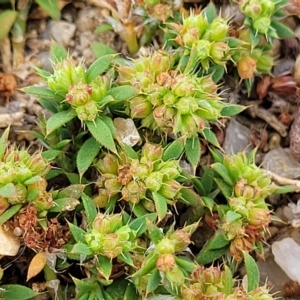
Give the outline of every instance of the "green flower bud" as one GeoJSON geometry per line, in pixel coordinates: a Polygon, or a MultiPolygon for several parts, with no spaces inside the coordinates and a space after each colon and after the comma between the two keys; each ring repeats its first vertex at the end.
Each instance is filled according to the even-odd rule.
{"type": "Polygon", "coordinates": [[[185,19],[183,19],[183,28],[187,31],[194,28],[198,30],[198,38],[199,40],[202,36],[202,35],[206,30],[208,26],[208,22],[206,18],[201,14],[195,15],[191,14],[185,19]]]}
{"type": "Polygon", "coordinates": [[[197,42],[196,40],[197,55],[198,53],[197,58],[199,61],[204,60],[210,56],[210,54],[211,42],[210,42],[206,40],[198,40],[197,42]]]}
{"type": "Polygon", "coordinates": [[[255,20],[254,20],[253,24],[253,28],[258,32],[262,34],[267,34],[270,28],[271,20],[269,17],[261,17],[255,20]]]}
{"type": "Polygon", "coordinates": [[[98,195],[94,196],[92,199],[92,200],[96,207],[103,208],[105,208],[108,202],[109,198],[108,194],[107,193],[106,189],[99,189],[98,191],[98,195]]]}
{"type": "Polygon", "coordinates": [[[183,45],[186,47],[190,47],[190,49],[195,42],[196,41],[200,39],[200,35],[199,30],[198,28],[190,28],[192,29],[189,29],[183,34],[182,39],[183,45]]]}
{"type": "Polygon", "coordinates": [[[162,254],[171,254],[175,253],[175,242],[167,238],[164,238],[157,244],[156,249],[157,253],[162,254]]]}
{"type": "Polygon", "coordinates": [[[168,106],[171,106],[172,105],[177,101],[177,97],[170,91],[165,95],[163,97],[163,103],[168,106]]]}
{"type": "Polygon", "coordinates": [[[210,25],[207,31],[204,36],[208,38],[210,42],[217,42],[222,41],[227,37],[228,33],[229,27],[226,20],[222,18],[215,18],[210,25]]]}
{"type": "Polygon", "coordinates": [[[252,79],[256,70],[256,61],[252,58],[248,56],[244,56],[238,61],[237,66],[237,70],[239,75],[241,79],[252,79]]]}
{"type": "Polygon", "coordinates": [[[197,110],[198,109],[198,105],[194,97],[181,97],[176,104],[176,106],[178,113],[183,114],[191,114],[197,110]]]}
{"type": "Polygon", "coordinates": [[[262,13],[265,15],[269,16],[273,14],[275,10],[275,2],[271,0],[263,0],[261,1],[262,13]]]}
{"type": "Polygon", "coordinates": [[[181,187],[180,183],[174,180],[167,180],[169,181],[165,181],[159,191],[159,193],[163,196],[168,199],[175,199],[178,194],[181,188],[181,187]]]}
{"type": "Polygon", "coordinates": [[[101,253],[111,259],[115,258],[123,252],[122,245],[120,243],[118,234],[114,233],[109,233],[111,234],[104,235],[101,240],[101,253]]]}
{"type": "Polygon", "coordinates": [[[267,228],[269,224],[271,221],[270,211],[268,209],[260,208],[252,207],[254,208],[249,209],[248,220],[249,224],[259,228],[267,228]]]}
{"type": "Polygon", "coordinates": [[[226,43],[222,42],[216,42],[218,43],[214,43],[211,45],[210,54],[211,58],[217,63],[222,64],[222,60],[223,61],[228,59],[227,56],[230,49],[228,45],[226,43]]]}
{"type": "Polygon", "coordinates": [[[67,95],[66,94],[66,99],[69,104],[75,107],[82,105],[90,101],[92,93],[92,89],[91,86],[84,83],[78,83],[78,84],[71,86],[67,95]]]}
{"type": "Polygon", "coordinates": [[[143,206],[148,212],[152,212],[154,213],[156,212],[156,208],[154,202],[150,200],[146,199],[142,199],[141,202],[143,206]]]}
{"type": "Polygon", "coordinates": [[[163,174],[160,172],[152,172],[145,180],[145,182],[146,188],[153,192],[155,192],[159,191],[163,183],[163,174]]]}
{"type": "Polygon", "coordinates": [[[34,205],[39,211],[43,211],[48,210],[55,205],[55,204],[52,197],[51,193],[50,193],[46,191],[39,191],[38,196],[32,201],[34,205]]]}
{"type": "Polygon", "coordinates": [[[163,149],[161,145],[147,142],[143,147],[142,149],[141,156],[147,159],[145,160],[154,162],[161,159],[163,153],[163,149]]]}
{"type": "Polygon", "coordinates": [[[18,167],[17,169],[16,167],[15,180],[18,182],[23,182],[32,177],[32,173],[30,169],[24,164],[20,164],[18,167]]]}
{"type": "Polygon", "coordinates": [[[172,271],[176,264],[175,258],[173,254],[164,254],[160,255],[156,263],[156,268],[160,271],[164,273],[172,271]]]}
{"type": "Polygon", "coordinates": [[[254,20],[258,18],[262,15],[262,1],[254,0],[254,1],[252,0],[248,5],[247,4],[243,10],[242,10],[244,14],[248,16],[254,20]]]}
{"type": "Polygon", "coordinates": [[[85,241],[86,239],[87,244],[91,250],[95,253],[99,253],[101,249],[101,235],[97,230],[93,229],[92,230],[91,232],[86,234],[85,237],[85,241]]]}
{"type": "Polygon", "coordinates": [[[36,153],[30,157],[30,159],[27,164],[31,171],[33,176],[37,175],[42,176],[46,174],[47,174],[50,169],[50,167],[48,163],[41,155],[41,153],[36,153]]]}
{"type": "Polygon", "coordinates": [[[104,182],[104,186],[107,190],[107,195],[110,197],[115,195],[121,191],[122,185],[118,180],[117,178],[113,178],[109,179],[104,182]]]}
{"type": "Polygon", "coordinates": [[[273,295],[270,294],[268,288],[265,286],[261,287],[258,287],[250,291],[248,295],[249,295],[249,299],[260,300],[270,300],[274,299],[273,295]]]}
{"type": "Polygon", "coordinates": [[[151,58],[151,64],[150,66],[151,70],[155,72],[155,76],[156,76],[161,73],[167,71],[171,68],[173,64],[172,60],[173,60],[172,54],[161,51],[158,51],[154,53],[151,58]]]}
{"type": "Polygon", "coordinates": [[[178,252],[184,251],[189,245],[191,243],[190,236],[184,229],[181,229],[177,230],[168,238],[173,241],[175,246],[175,251],[178,252]]]}
{"type": "Polygon", "coordinates": [[[92,95],[91,98],[96,102],[100,102],[106,95],[110,86],[110,77],[106,75],[100,75],[102,76],[98,76],[90,82],[90,86],[92,91],[92,95]]]}
{"type": "Polygon", "coordinates": [[[131,180],[124,188],[123,186],[122,193],[122,198],[126,201],[136,204],[140,202],[140,200],[146,197],[146,188],[144,184],[144,183],[131,180]]]}
{"type": "Polygon", "coordinates": [[[146,117],[152,113],[152,104],[143,96],[139,96],[130,100],[129,102],[131,117],[141,119],[146,117]]]}
{"type": "Polygon", "coordinates": [[[165,161],[163,161],[158,164],[157,169],[158,170],[162,173],[164,177],[164,181],[175,179],[180,176],[181,169],[180,169],[178,161],[172,160],[164,162],[165,161]]]}
{"type": "Polygon", "coordinates": [[[13,205],[16,204],[25,203],[26,201],[27,195],[27,191],[26,187],[22,184],[20,183],[18,183],[14,185],[15,187],[15,192],[13,196],[7,197],[8,202],[13,205]]]}
{"type": "Polygon", "coordinates": [[[106,174],[108,173],[117,175],[118,173],[118,169],[119,165],[117,157],[114,155],[109,153],[108,155],[107,153],[103,159],[99,159],[95,165],[95,166],[100,173],[102,174],[106,174]]]}
{"type": "Polygon", "coordinates": [[[122,227],[123,223],[122,222],[122,218],[121,214],[114,214],[108,215],[100,213],[98,213],[93,223],[93,228],[97,233],[106,234],[115,232],[117,230],[122,227]]]}
{"type": "Polygon", "coordinates": [[[76,107],[76,111],[78,118],[82,121],[92,121],[97,117],[98,113],[98,109],[97,104],[93,101],[92,100],[80,106],[76,107]]]}

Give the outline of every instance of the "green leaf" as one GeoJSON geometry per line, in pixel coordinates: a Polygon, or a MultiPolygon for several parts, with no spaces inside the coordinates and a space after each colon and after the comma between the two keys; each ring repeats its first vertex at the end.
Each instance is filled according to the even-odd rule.
{"type": "Polygon", "coordinates": [[[247,292],[251,292],[251,291],[259,286],[259,282],[260,276],[258,267],[255,261],[250,255],[248,252],[244,251],[243,252],[245,265],[247,276],[248,283],[247,292]]]}
{"type": "Polygon", "coordinates": [[[2,135],[0,139],[0,161],[3,161],[4,154],[6,150],[7,144],[7,142],[9,134],[10,127],[6,128],[2,135]]]}
{"type": "Polygon", "coordinates": [[[233,192],[233,188],[227,184],[224,180],[219,178],[215,178],[215,182],[217,183],[218,187],[225,197],[229,197],[231,196],[233,192]]]}
{"type": "Polygon", "coordinates": [[[167,212],[167,199],[157,192],[152,192],[153,199],[155,204],[156,211],[158,216],[158,220],[160,221],[166,216],[167,212]]]}
{"type": "Polygon", "coordinates": [[[184,150],[184,140],[179,138],[168,145],[166,149],[164,150],[162,158],[164,161],[173,160],[179,159],[184,150]]]}
{"type": "Polygon", "coordinates": [[[71,253],[76,253],[85,255],[90,256],[88,255],[93,255],[93,251],[89,248],[87,244],[79,242],[80,243],[76,243],[73,247],[71,251],[71,253]]]}
{"type": "Polygon", "coordinates": [[[79,150],[77,154],[76,161],[77,168],[79,172],[80,177],[84,176],[83,175],[88,169],[99,152],[99,151],[101,147],[99,143],[95,140],[96,139],[92,137],[87,140],[84,143],[79,150]]]}
{"type": "Polygon", "coordinates": [[[192,190],[188,188],[184,187],[180,190],[180,194],[181,196],[179,200],[184,203],[188,204],[189,205],[195,206],[196,205],[200,205],[202,204],[201,197],[196,193],[192,190]]]}
{"type": "Polygon", "coordinates": [[[111,276],[112,268],[112,260],[106,256],[100,255],[96,258],[98,258],[97,268],[102,275],[103,275],[106,280],[109,280],[110,274],[111,276]]]}
{"type": "Polygon", "coordinates": [[[227,246],[223,248],[210,250],[206,250],[204,245],[204,247],[196,257],[196,262],[200,264],[201,265],[205,265],[210,263],[214,261],[224,255],[228,251],[228,247],[227,246]]]}
{"type": "Polygon", "coordinates": [[[117,52],[113,49],[105,44],[96,42],[94,43],[92,43],[91,47],[93,52],[97,58],[101,57],[105,55],[112,54],[116,54],[117,52]]]}
{"type": "Polygon", "coordinates": [[[215,83],[218,83],[223,77],[225,72],[225,68],[222,66],[217,65],[210,67],[208,70],[208,74],[212,74],[212,78],[215,83]]]}
{"type": "Polygon", "coordinates": [[[204,10],[203,9],[204,15],[205,15],[208,22],[208,23],[212,23],[212,22],[217,16],[217,14],[215,6],[212,2],[210,4],[206,6],[204,10]]]}
{"type": "Polygon", "coordinates": [[[73,119],[77,116],[76,111],[73,109],[71,109],[67,111],[63,111],[53,115],[47,120],[46,129],[46,134],[48,135],[57,129],[58,129],[73,119]]]}
{"type": "Polygon", "coordinates": [[[147,226],[148,232],[151,242],[153,242],[156,246],[163,238],[163,233],[160,228],[159,228],[154,224],[150,221],[147,221],[147,226]]]}
{"type": "Polygon", "coordinates": [[[34,86],[28,86],[30,87],[25,87],[20,90],[24,92],[24,93],[33,94],[31,95],[36,95],[36,96],[48,99],[56,99],[57,97],[62,100],[62,98],[54,93],[50,90],[42,87],[34,86]]]}
{"type": "Polygon", "coordinates": [[[234,281],[232,276],[232,272],[231,272],[229,267],[225,265],[224,268],[224,270],[222,280],[224,288],[224,291],[226,296],[232,294],[232,290],[234,285],[234,281]]]}
{"type": "Polygon", "coordinates": [[[199,138],[198,139],[198,136],[191,138],[187,139],[184,148],[185,146],[185,152],[188,160],[192,166],[194,170],[194,173],[200,161],[201,153],[201,146],[199,138]]]}
{"type": "Polygon", "coordinates": [[[106,71],[109,67],[113,57],[113,55],[107,55],[100,57],[94,61],[88,69],[86,75],[86,82],[89,83],[96,77],[99,75],[100,75],[106,71]]]}
{"type": "Polygon", "coordinates": [[[238,114],[247,108],[245,107],[240,105],[232,104],[226,104],[226,105],[221,111],[221,116],[226,117],[234,116],[234,115],[238,114]]]}
{"type": "Polygon", "coordinates": [[[50,162],[51,161],[55,159],[58,155],[62,153],[62,151],[58,150],[47,150],[43,152],[42,152],[41,156],[45,159],[50,162]]]}
{"type": "Polygon", "coordinates": [[[130,266],[135,267],[135,266],[130,253],[128,252],[124,252],[126,253],[122,253],[116,257],[118,258],[118,259],[130,266]]]}
{"type": "Polygon", "coordinates": [[[253,27],[249,27],[250,40],[251,48],[254,49],[258,44],[260,40],[260,35],[255,32],[252,28],[253,27]]]}
{"type": "Polygon", "coordinates": [[[146,220],[149,220],[154,223],[157,218],[157,214],[155,213],[149,213],[151,214],[144,215],[135,219],[128,224],[130,228],[131,229],[136,231],[136,233],[137,237],[141,236],[147,229],[147,225],[146,220]]]}
{"type": "Polygon", "coordinates": [[[42,107],[46,109],[55,114],[56,113],[58,112],[58,106],[57,102],[52,99],[45,99],[42,98],[38,99],[39,102],[42,107]]]}
{"type": "Polygon", "coordinates": [[[91,198],[87,196],[87,195],[83,193],[81,197],[84,207],[85,213],[87,217],[88,224],[91,225],[94,221],[97,215],[97,210],[95,205],[91,199],[91,198]]]}
{"type": "Polygon", "coordinates": [[[2,285],[0,291],[0,298],[3,300],[25,300],[30,299],[36,296],[38,296],[38,293],[27,287],[21,285],[13,284],[9,284],[7,285],[2,285]]]}
{"type": "Polygon", "coordinates": [[[1,26],[0,35],[0,41],[6,37],[7,37],[10,31],[18,16],[18,13],[19,12],[7,9],[0,14],[0,28],[1,26]]]}
{"type": "Polygon", "coordinates": [[[107,116],[102,116],[101,118],[102,120],[107,126],[110,130],[113,137],[116,137],[117,133],[116,134],[116,129],[113,121],[112,118],[111,118],[107,116]]]}
{"type": "Polygon", "coordinates": [[[214,171],[220,175],[225,182],[229,185],[233,187],[234,186],[234,182],[233,182],[231,177],[225,166],[221,163],[217,162],[211,165],[211,166],[214,171]]]}
{"type": "Polygon", "coordinates": [[[287,186],[284,186],[278,187],[274,190],[272,194],[284,194],[288,193],[293,192],[296,190],[296,187],[291,185],[287,186]]]}
{"type": "Polygon", "coordinates": [[[97,34],[109,31],[113,31],[113,29],[112,25],[108,24],[109,23],[105,23],[103,24],[102,24],[96,28],[95,33],[97,34]]]}
{"type": "Polygon", "coordinates": [[[74,238],[77,243],[85,243],[85,238],[86,232],[82,229],[78,227],[73,224],[68,222],[69,227],[72,234],[74,238]]]}
{"type": "Polygon", "coordinates": [[[215,146],[219,148],[220,146],[218,141],[214,133],[208,128],[204,128],[202,132],[203,137],[210,143],[215,146]]]}
{"type": "Polygon", "coordinates": [[[36,3],[44,10],[49,14],[51,18],[58,21],[61,17],[60,9],[57,0],[35,0],[36,3]]]}
{"type": "Polygon", "coordinates": [[[94,122],[90,121],[85,122],[89,130],[95,139],[102,145],[113,152],[117,152],[113,138],[112,134],[109,128],[100,118],[95,118],[94,122]]]}
{"type": "Polygon", "coordinates": [[[128,283],[128,285],[125,291],[124,298],[119,299],[121,300],[137,300],[139,299],[139,295],[135,287],[132,283],[128,283]]]}
{"type": "Polygon", "coordinates": [[[61,62],[62,61],[68,57],[68,53],[63,46],[62,46],[55,42],[52,42],[50,50],[50,54],[51,60],[52,61],[55,63],[61,62]]]}
{"type": "Polygon", "coordinates": [[[55,205],[50,209],[50,212],[56,212],[71,211],[75,209],[77,205],[81,204],[80,203],[77,199],[68,197],[63,197],[65,198],[59,198],[54,200],[55,205]]]}
{"type": "Polygon", "coordinates": [[[192,272],[196,269],[197,265],[193,262],[192,261],[185,258],[182,258],[175,256],[175,260],[177,265],[182,269],[188,272],[192,272]]]}
{"type": "Polygon", "coordinates": [[[127,100],[128,100],[133,97],[137,94],[137,92],[135,88],[129,85],[122,85],[124,86],[120,86],[112,88],[107,94],[112,96],[115,100],[115,101],[120,102],[127,100]]]}
{"type": "Polygon", "coordinates": [[[279,39],[291,38],[295,37],[295,33],[289,28],[282,23],[274,20],[271,20],[271,21],[270,27],[275,30],[279,39]]]}
{"type": "Polygon", "coordinates": [[[160,273],[158,269],[155,269],[151,275],[150,276],[148,280],[146,291],[146,294],[150,293],[156,290],[160,283],[161,279],[160,273]]]}
{"type": "Polygon", "coordinates": [[[213,186],[214,180],[214,172],[211,168],[203,166],[204,171],[201,177],[200,181],[204,189],[204,193],[203,196],[206,195],[207,195],[210,193],[213,186]]]}
{"type": "Polygon", "coordinates": [[[16,204],[12,206],[5,211],[0,217],[0,226],[1,226],[6,222],[18,212],[22,206],[22,204],[16,204]]]}
{"type": "Polygon", "coordinates": [[[125,144],[122,145],[122,150],[125,152],[126,156],[132,159],[138,159],[139,157],[137,153],[138,152],[135,152],[133,148],[125,144]]]}
{"type": "Polygon", "coordinates": [[[158,254],[153,254],[149,259],[148,257],[144,265],[135,273],[130,276],[133,277],[140,277],[144,276],[148,274],[153,270],[156,268],[156,263],[158,259],[158,254]]]}
{"type": "Polygon", "coordinates": [[[207,245],[206,249],[209,250],[214,250],[223,248],[229,245],[230,242],[224,233],[217,233],[216,235],[212,237],[207,245]]]}

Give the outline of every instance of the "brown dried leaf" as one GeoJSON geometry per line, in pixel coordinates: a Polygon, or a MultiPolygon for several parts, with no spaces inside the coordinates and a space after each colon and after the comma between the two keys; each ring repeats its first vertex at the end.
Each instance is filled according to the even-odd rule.
{"type": "Polygon", "coordinates": [[[47,260],[47,256],[45,252],[38,252],[33,258],[30,263],[27,274],[27,281],[34,277],[41,272],[46,264],[47,260]]]}

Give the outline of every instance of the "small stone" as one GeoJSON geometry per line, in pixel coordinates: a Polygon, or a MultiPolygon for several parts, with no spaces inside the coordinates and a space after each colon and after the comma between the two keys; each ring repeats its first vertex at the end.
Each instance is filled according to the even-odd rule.
{"type": "Polygon", "coordinates": [[[19,238],[15,236],[11,230],[5,230],[1,225],[0,230],[0,256],[13,256],[17,255],[18,252],[20,247],[20,242],[19,238]]]}
{"type": "Polygon", "coordinates": [[[287,275],[290,279],[299,283],[300,283],[300,247],[293,239],[288,237],[276,242],[272,243],[272,252],[274,256],[275,261],[287,275]]]}
{"type": "Polygon", "coordinates": [[[284,149],[280,147],[270,151],[266,154],[262,163],[262,166],[266,169],[283,177],[289,178],[292,179],[298,178],[300,175],[300,164],[293,158],[288,149],[284,149]]]}
{"type": "Polygon", "coordinates": [[[59,44],[66,47],[69,46],[70,43],[75,33],[76,27],[77,26],[73,24],[68,22],[62,21],[50,21],[49,25],[50,27],[50,34],[53,39],[59,44]]]}
{"type": "Polygon", "coordinates": [[[139,134],[132,119],[115,118],[114,120],[114,124],[117,132],[117,134],[124,144],[125,144],[132,147],[136,145],[141,139],[139,134]]]}
{"type": "Polygon", "coordinates": [[[241,124],[234,118],[232,118],[226,130],[226,136],[223,144],[223,148],[226,154],[235,154],[244,150],[248,153],[254,148],[250,145],[249,138],[251,132],[250,129],[245,126],[241,124]]]}

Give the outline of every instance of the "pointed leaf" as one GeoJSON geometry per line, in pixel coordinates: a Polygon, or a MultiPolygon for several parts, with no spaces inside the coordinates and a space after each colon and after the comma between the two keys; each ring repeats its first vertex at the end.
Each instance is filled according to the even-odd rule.
{"type": "Polygon", "coordinates": [[[182,139],[177,139],[167,146],[167,147],[164,151],[162,158],[164,161],[173,160],[179,159],[184,150],[184,140],[182,139]]]}
{"type": "Polygon", "coordinates": [[[232,195],[233,191],[232,187],[227,184],[224,180],[219,178],[215,178],[215,182],[217,183],[218,187],[225,197],[230,197],[232,195]]]}
{"type": "Polygon", "coordinates": [[[117,153],[115,146],[115,145],[112,134],[109,128],[100,118],[95,118],[94,122],[90,121],[85,122],[89,130],[95,139],[102,145],[113,152],[117,153]]]}
{"type": "Polygon", "coordinates": [[[12,206],[5,211],[0,217],[0,226],[1,226],[6,222],[19,211],[22,206],[22,204],[16,204],[12,206]]]}
{"type": "Polygon", "coordinates": [[[59,6],[57,0],[35,0],[36,3],[44,10],[49,14],[51,18],[58,21],[60,19],[61,15],[59,6]]]}
{"type": "Polygon", "coordinates": [[[54,201],[54,205],[50,210],[50,212],[56,212],[71,211],[75,209],[78,204],[79,206],[80,202],[75,198],[65,197],[63,198],[55,199],[54,201]]]}
{"type": "Polygon", "coordinates": [[[180,201],[185,203],[189,205],[195,206],[196,205],[200,205],[202,204],[201,197],[196,193],[192,190],[188,188],[185,187],[180,190],[180,194],[181,196],[180,201]]]}
{"type": "Polygon", "coordinates": [[[204,128],[202,132],[203,137],[210,143],[215,146],[219,148],[220,146],[216,136],[215,135],[209,128],[204,128]]]}
{"type": "Polygon", "coordinates": [[[134,264],[134,263],[131,256],[129,252],[124,252],[126,253],[123,253],[117,256],[117,258],[125,263],[130,266],[135,267],[134,264]]]}
{"type": "Polygon", "coordinates": [[[135,88],[129,85],[122,85],[124,86],[120,86],[112,88],[108,93],[108,95],[111,95],[117,102],[121,102],[129,99],[133,97],[137,94],[137,92],[135,88]]]}
{"type": "Polygon", "coordinates": [[[242,218],[242,215],[230,210],[229,209],[226,213],[226,222],[228,223],[232,223],[242,218]]]}
{"type": "Polygon", "coordinates": [[[35,86],[29,86],[21,89],[21,91],[22,91],[29,94],[35,95],[42,98],[50,99],[54,99],[59,98],[57,99],[62,99],[62,98],[54,93],[50,90],[46,88],[35,86]]]}
{"type": "Polygon", "coordinates": [[[97,215],[97,210],[95,205],[91,199],[91,198],[87,196],[87,195],[83,193],[81,197],[84,207],[85,213],[87,217],[88,224],[91,225],[94,221],[97,215]]]}
{"type": "Polygon", "coordinates": [[[63,60],[67,58],[68,54],[68,53],[64,47],[55,42],[53,42],[50,49],[50,53],[51,61],[53,61],[55,63],[61,62],[63,60]]]}
{"type": "Polygon", "coordinates": [[[14,184],[13,183],[9,183],[5,185],[0,187],[0,197],[8,198],[13,197],[17,194],[17,190],[14,184]]]}
{"type": "Polygon", "coordinates": [[[152,194],[155,205],[156,211],[158,216],[158,220],[160,221],[166,216],[167,212],[167,199],[157,192],[153,192],[152,194]]]}
{"type": "Polygon", "coordinates": [[[204,245],[204,247],[196,257],[196,261],[201,265],[205,265],[210,263],[218,259],[228,251],[228,247],[227,246],[223,248],[210,250],[206,250],[204,245]]]}
{"type": "Polygon", "coordinates": [[[82,229],[71,223],[68,223],[70,230],[76,242],[78,242],[85,243],[85,238],[86,232],[82,229]]]}
{"type": "Polygon", "coordinates": [[[224,117],[228,117],[233,116],[240,113],[241,112],[247,108],[245,107],[240,105],[232,104],[226,104],[221,111],[221,116],[224,117]]]}
{"type": "Polygon", "coordinates": [[[10,284],[6,285],[1,285],[0,294],[0,299],[5,300],[26,300],[31,299],[36,296],[38,296],[38,293],[35,292],[31,289],[22,285],[13,284],[10,284]]]}
{"type": "Polygon", "coordinates": [[[224,165],[218,162],[215,163],[211,165],[211,166],[214,171],[219,174],[226,183],[231,186],[234,186],[234,183],[231,178],[229,173],[224,165]]]}
{"type": "Polygon", "coordinates": [[[295,37],[295,33],[289,28],[282,23],[274,20],[271,20],[271,24],[270,26],[273,30],[274,28],[279,39],[291,38],[295,37]]]}
{"type": "Polygon", "coordinates": [[[92,137],[87,140],[84,143],[79,150],[77,154],[76,161],[77,168],[79,172],[80,177],[84,176],[83,175],[88,169],[93,162],[98,153],[101,148],[100,144],[95,140],[96,139],[92,137]]]}
{"type": "Polygon", "coordinates": [[[194,173],[200,161],[201,153],[201,147],[199,139],[197,135],[196,137],[193,137],[186,140],[185,147],[185,152],[188,160],[192,166],[194,170],[194,173]]]}
{"type": "Polygon", "coordinates": [[[205,15],[208,22],[208,23],[212,23],[212,22],[217,16],[216,8],[214,4],[211,1],[210,4],[206,6],[204,10],[203,11],[205,15]]]}
{"type": "Polygon", "coordinates": [[[87,69],[86,78],[86,82],[89,83],[96,77],[101,74],[105,72],[109,67],[113,57],[113,55],[106,55],[100,57],[92,63],[88,70],[87,69]]]}
{"type": "Polygon", "coordinates": [[[226,296],[232,294],[232,290],[234,285],[234,282],[232,272],[231,272],[229,267],[225,265],[224,267],[224,271],[222,280],[224,288],[224,291],[226,296]]]}
{"type": "Polygon", "coordinates": [[[98,256],[98,261],[97,268],[107,281],[108,281],[111,274],[112,270],[112,260],[109,258],[105,256],[101,255],[98,256]]]}
{"type": "Polygon", "coordinates": [[[39,274],[43,269],[45,266],[47,262],[47,256],[45,252],[40,252],[36,254],[30,262],[27,273],[27,277],[26,281],[27,281],[39,274]]]}
{"type": "Polygon", "coordinates": [[[43,151],[41,155],[43,158],[50,162],[51,161],[55,159],[58,155],[62,153],[62,151],[58,150],[45,150],[47,151],[43,151]]]}
{"type": "Polygon", "coordinates": [[[0,15],[0,24],[1,28],[0,33],[0,41],[6,37],[9,33],[15,21],[18,16],[18,12],[13,10],[5,9],[0,15]]]}
{"type": "Polygon", "coordinates": [[[206,248],[207,250],[211,250],[220,249],[224,247],[229,245],[230,242],[227,237],[224,233],[220,233],[218,234],[217,234],[213,237],[212,237],[208,244],[206,248]]]}
{"type": "Polygon", "coordinates": [[[60,113],[55,114],[48,119],[46,126],[46,131],[47,135],[48,135],[57,129],[61,127],[73,119],[77,116],[76,111],[73,109],[71,109],[67,111],[58,112],[60,113]]]}
{"type": "Polygon", "coordinates": [[[147,225],[146,220],[149,220],[154,223],[157,218],[157,214],[155,213],[149,213],[151,214],[144,215],[135,219],[128,224],[131,229],[136,231],[136,233],[137,237],[138,237],[144,233],[147,229],[147,225]]]}
{"type": "Polygon", "coordinates": [[[156,290],[160,283],[161,279],[160,273],[158,269],[155,269],[151,275],[150,276],[148,280],[146,291],[146,294],[150,293],[156,290]]]}
{"type": "Polygon", "coordinates": [[[260,276],[258,267],[255,261],[250,255],[248,252],[244,251],[243,252],[244,258],[246,271],[247,275],[248,284],[248,288],[247,292],[251,292],[251,291],[259,286],[259,282],[260,276]]]}
{"type": "Polygon", "coordinates": [[[117,52],[113,49],[105,44],[97,42],[91,44],[91,48],[93,52],[97,58],[101,57],[105,55],[112,54],[116,54],[117,52]]]}
{"type": "Polygon", "coordinates": [[[76,253],[89,256],[92,255],[93,255],[93,251],[89,248],[87,244],[83,243],[76,243],[73,247],[71,251],[71,253],[76,253]]]}

